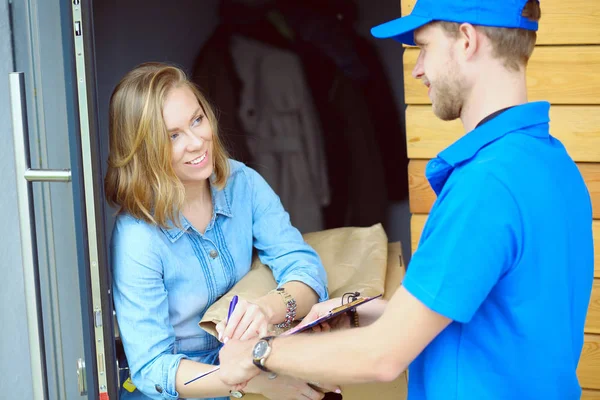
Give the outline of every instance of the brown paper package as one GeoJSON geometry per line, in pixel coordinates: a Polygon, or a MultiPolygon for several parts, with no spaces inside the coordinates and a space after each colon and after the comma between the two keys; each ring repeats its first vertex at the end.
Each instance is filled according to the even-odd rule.
{"type": "MultiPolygon", "coordinates": [[[[341,297],[344,293],[358,291],[363,296],[371,296],[384,293],[384,298],[389,299],[400,284],[404,276],[404,267],[400,242],[388,243],[386,234],[381,224],[365,228],[340,228],[305,234],[304,239],[320,256],[328,276],[328,287],[330,298],[341,297]]],[[[250,272],[225,295],[209,308],[200,322],[200,327],[212,335],[217,336],[215,325],[226,317],[230,300],[235,295],[250,301],[259,298],[277,286],[270,269],[262,263],[255,254],[250,272]]],[[[405,400],[407,395],[407,382],[406,373],[403,374],[393,382],[349,385],[342,385],[342,399],[347,400],[405,400]]],[[[262,395],[246,394],[244,400],[267,400],[262,395]]],[[[334,396],[330,394],[325,397],[340,399],[339,395],[334,396]]]]}

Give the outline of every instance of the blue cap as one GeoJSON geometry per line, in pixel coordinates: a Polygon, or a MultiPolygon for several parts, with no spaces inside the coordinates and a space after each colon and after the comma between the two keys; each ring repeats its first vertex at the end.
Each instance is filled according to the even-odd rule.
{"type": "Polygon", "coordinates": [[[414,45],[414,30],[433,21],[443,21],[461,23],[469,23],[475,25],[494,27],[515,28],[537,31],[538,23],[522,16],[523,9],[528,0],[417,0],[412,12],[408,15],[371,28],[371,34],[377,38],[392,38],[405,44],[414,45]]]}

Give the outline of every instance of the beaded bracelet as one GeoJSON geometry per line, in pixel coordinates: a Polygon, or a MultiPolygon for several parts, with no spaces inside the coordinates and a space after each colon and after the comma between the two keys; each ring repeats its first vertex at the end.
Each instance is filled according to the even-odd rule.
{"type": "Polygon", "coordinates": [[[284,302],[286,306],[286,311],[285,320],[281,323],[274,325],[280,329],[285,329],[289,328],[296,317],[296,311],[297,305],[295,299],[283,288],[277,288],[269,293],[276,293],[282,296],[284,302]]]}

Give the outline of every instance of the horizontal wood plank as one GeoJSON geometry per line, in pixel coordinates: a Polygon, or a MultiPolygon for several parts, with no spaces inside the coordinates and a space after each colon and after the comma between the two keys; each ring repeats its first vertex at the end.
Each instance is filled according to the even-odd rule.
{"type": "MultiPolygon", "coordinates": [[[[530,101],[546,100],[554,104],[600,104],[600,46],[564,46],[559,48],[553,47],[537,47],[529,63],[527,75],[527,83],[530,101]]],[[[427,93],[427,89],[420,80],[412,78],[411,73],[415,66],[419,51],[415,48],[409,48],[404,51],[404,72],[405,100],[406,104],[429,104],[430,100],[427,93]]],[[[432,90],[435,95],[435,82],[433,82],[432,90]]]]}
{"type": "Polygon", "coordinates": [[[425,224],[427,220],[428,214],[413,214],[411,217],[411,253],[414,254],[418,247],[418,244],[425,224]]]}
{"type": "MultiPolygon", "coordinates": [[[[562,44],[600,44],[600,2],[596,0],[544,0],[541,2],[542,16],[539,26],[537,45],[562,44]]],[[[401,0],[402,11],[402,15],[408,15],[413,8],[417,0],[401,0]]]]}
{"type": "MultiPolygon", "coordinates": [[[[600,162],[600,106],[563,106],[551,106],[550,117],[550,128],[551,134],[562,142],[573,159],[578,162],[600,162]]],[[[450,145],[465,134],[460,120],[448,122],[442,121],[434,115],[430,105],[410,105],[406,111],[406,129],[408,158],[428,159],[436,157],[438,153],[450,145]]]]}
{"type": "Polygon", "coordinates": [[[589,389],[600,389],[600,335],[592,335],[586,334],[584,338],[584,344],[581,355],[580,361],[578,366],[577,373],[581,387],[589,389]]]}
{"type": "Polygon", "coordinates": [[[428,214],[430,211],[437,197],[435,193],[432,189],[425,175],[426,166],[429,160],[422,160],[414,159],[409,162],[408,170],[409,190],[409,201],[411,214],[428,214]]]}
{"type": "Polygon", "coordinates": [[[581,400],[600,400],[600,390],[593,390],[583,389],[582,392],[581,400]]]}
{"type": "MultiPolygon", "coordinates": [[[[413,214],[411,218],[411,244],[412,254],[416,251],[421,234],[427,218],[428,214],[413,214]]],[[[596,278],[600,278],[600,220],[594,220],[592,225],[594,240],[594,250],[595,272],[594,274],[596,278]]],[[[599,290],[596,308],[598,315],[596,324],[597,328],[593,333],[600,333],[600,288],[599,290]]]]}
{"type": "Polygon", "coordinates": [[[588,310],[588,312],[585,329],[586,333],[600,334],[600,279],[595,279],[594,281],[590,303],[588,310]]]}
{"type": "MultiPolygon", "coordinates": [[[[409,189],[410,209],[412,213],[429,213],[430,210],[436,198],[436,196],[425,177],[425,170],[428,160],[410,160],[408,171],[409,177],[409,189]]],[[[577,163],[586,184],[592,200],[593,214],[593,218],[600,219],[600,163],[577,163]]]]}

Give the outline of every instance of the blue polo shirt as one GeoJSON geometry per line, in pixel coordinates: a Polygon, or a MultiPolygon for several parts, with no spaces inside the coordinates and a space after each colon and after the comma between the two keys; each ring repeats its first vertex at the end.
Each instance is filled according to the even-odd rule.
{"type": "Polygon", "coordinates": [[[537,102],[513,107],[473,130],[442,152],[427,165],[426,176],[438,197],[431,211],[403,284],[406,289],[428,307],[454,321],[414,360],[409,369],[409,400],[526,399],[562,400],[579,399],[581,391],[575,374],[583,344],[583,332],[593,279],[592,208],[589,194],[578,168],[560,142],[549,134],[549,103],[537,102]]]}

